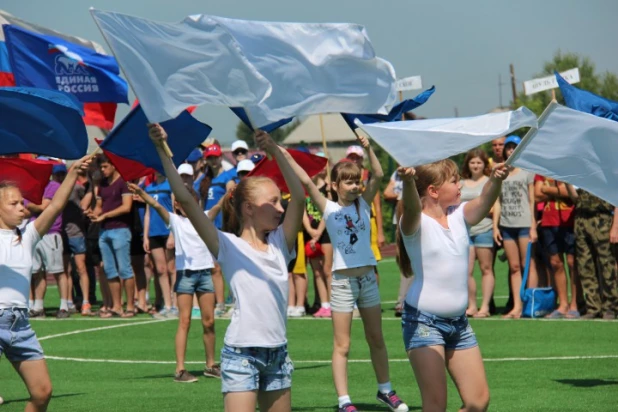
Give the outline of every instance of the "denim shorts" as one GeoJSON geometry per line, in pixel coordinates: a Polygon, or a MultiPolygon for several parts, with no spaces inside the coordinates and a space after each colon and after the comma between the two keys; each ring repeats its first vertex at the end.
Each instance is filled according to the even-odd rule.
{"type": "Polygon", "coordinates": [[[418,348],[432,346],[443,346],[447,350],[460,350],[467,349],[478,346],[477,340],[465,314],[459,317],[447,318],[440,317],[417,309],[407,304],[404,305],[404,312],[402,318],[403,339],[406,351],[418,348]]]}
{"type": "Polygon", "coordinates": [[[476,235],[470,235],[470,245],[479,248],[493,248],[494,244],[493,233],[493,228],[487,231],[476,235]]]}
{"type": "Polygon", "coordinates": [[[263,391],[276,391],[290,388],[292,381],[291,376],[294,369],[293,364],[288,354],[286,345],[274,348],[264,348],[252,347],[234,348],[225,344],[221,351],[221,361],[222,393],[230,392],[263,391]]]}
{"type": "Polygon", "coordinates": [[[86,252],[86,241],[84,237],[83,236],[80,236],[76,237],[68,237],[67,239],[69,252],[74,255],[85,254],[86,252]]]}
{"type": "Polygon", "coordinates": [[[174,292],[182,294],[207,293],[214,293],[214,287],[211,273],[211,269],[206,269],[202,270],[177,270],[176,281],[174,287],[174,292]]]}
{"type": "Polygon", "coordinates": [[[35,333],[32,329],[28,319],[27,309],[0,309],[0,357],[4,354],[9,361],[14,362],[37,360],[43,359],[44,357],[42,348],[37,339],[35,333]]]}
{"type": "Polygon", "coordinates": [[[528,227],[517,228],[505,227],[500,227],[500,230],[503,240],[511,240],[516,241],[521,238],[530,237],[530,228],[528,227]]]}
{"type": "Polygon", "coordinates": [[[541,234],[540,238],[546,251],[549,256],[564,253],[571,255],[575,255],[575,240],[574,229],[573,227],[557,226],[551,227],[540,227],[541,234]]]}
{"type": "Polygon", "coordinates": [[[355,302],[359,308],[366,308],[376,306],[380,304],[380,295],[374,270],[372,267],[369,272],[365,275],[357,277],[346,276],[335,273],[332,274],[331,293],[331,307],[332,311],[337,312],[351,313],[354,309],[355,302]]]}

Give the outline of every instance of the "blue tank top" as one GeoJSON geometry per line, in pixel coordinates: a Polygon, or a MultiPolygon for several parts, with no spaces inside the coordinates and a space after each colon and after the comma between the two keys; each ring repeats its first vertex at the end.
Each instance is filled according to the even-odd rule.
{"type": "MultiPolygon", "coordinates": [[[[144,190],[151,196],[169,212],[171,213],[173,209],[172,200],[172,192],[168,181],[166,180],[160,184],[153,182],[144,190]]],[[[165,224],[163,220],[155,210],[151,209],[150,211],[149,230],[148,237],[161,236],[165,236],[169,235],[170,230],[165,224]]]]}

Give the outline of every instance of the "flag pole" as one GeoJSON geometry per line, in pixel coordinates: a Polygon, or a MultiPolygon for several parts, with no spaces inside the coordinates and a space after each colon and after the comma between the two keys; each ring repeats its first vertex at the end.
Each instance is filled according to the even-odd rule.
{"type": "MultiPolygon", "coordinates": [[[[139,96],[137,96],[136,90],[131,83],[131,81],[123,68],[121,63],[119,59],[114,55],[118,64],[120,69],[122,70],[129,85],[133,90],[139,101],[139,96]]],[[[94,20],[106,43],[113,54],[115,52],[111,46],[105,33],[101,28],[97,19],[93,17],[93,21],[94,20]]],[[[163,148],[165,153],[169,158],[173,158],[173,154],[167,143],[167,141],[163,141],[163,148]]],[[[91,15],[94,9],[95,8],[91,7],[90,8],[91,15]]]]}
{"type": "Polygon", "coordinates": [[[537,123],[537,127],[530,128],[520,143],[511,154],[507,160],[506,159],[505,165],[510,166],[516,157],[522,152],[539,130],[542,126],[547,118],[558,104],[556,101],[552,101],[548,105],[543,112],[539,117],[537,123]]]}
{"type": "Polygon", "coordinates": [[[325,133],[324,129],[323,116],[322,114],[319,114],[320,129],[322,141],[323,151],[327,160],[327,166],[326,164],[327,172],[327,177],[329,184],[331,179],[330,170],[330,158],[328,152],[325,133]]]}

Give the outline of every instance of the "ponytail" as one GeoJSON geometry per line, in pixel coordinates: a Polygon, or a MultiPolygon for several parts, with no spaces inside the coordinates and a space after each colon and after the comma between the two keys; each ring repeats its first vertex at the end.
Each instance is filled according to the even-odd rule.
{"type": "Polygon", "coordinates": [[[396,261],[400,269],[401,274],[407,278],[411,277],[413,274],[411,266],[411,262],[403,241],[403,237],[401,233],[400,224],[400,220],[403,213],[403,201],[399,200],[397,204],[396,211],[396,219],[397,223],[396,228],[396,261]]]}
{"type": "Polygon", "coordinates": [[[236,211],[235,204],[234,194],[235,190],[226,193],[222,204],[223,224],[222,228],[224,232],[232,233],[238,235],[240,231],[240,220],[236,211]]]}
{"type": "Polygon", "coordinates": [[[242,207],[245,202],[254,199],[259,188],[263,184],[267,182],[274,184],[271,178],[263,177],[256,177],[252,176],[243,178],[233,190],[225,195],[222,206],[223,212],[223,231],[239,235],[242,227],[242,207]]]}

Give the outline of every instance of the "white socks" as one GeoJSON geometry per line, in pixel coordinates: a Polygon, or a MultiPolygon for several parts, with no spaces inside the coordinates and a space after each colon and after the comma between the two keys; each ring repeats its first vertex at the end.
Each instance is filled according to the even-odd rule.
{"type": "Polygon", "coordinates": [[[347,404],[351,404],[352,403],[350,398],[349,395],[346,395],[338,397],[339,407],[340,408],[347,404]]]}
{"type": "Polygon", "coordinates": [[[383,383],[382,384],[378,383],[378,391],[386,395],[392,391],[392,387],[390,381],[389,382],[383,383]]]}
{"type": "Polygon", "coordinates": [[[65,299],[60,299],[60,308],[58,309],[68,311],[68,301],[65,299]]]}

